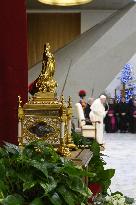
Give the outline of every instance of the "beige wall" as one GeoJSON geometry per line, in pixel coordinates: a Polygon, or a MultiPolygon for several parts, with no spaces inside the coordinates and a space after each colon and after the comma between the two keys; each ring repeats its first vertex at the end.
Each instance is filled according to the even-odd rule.
{"type": "Polygon", "coordinates": [[[43,47],[46,42],[50,42],[51,46],[53,52],[59,48],[63,47],[65,45],[74,39],[79,35],[80,35],[80,21],[81,23],[80,17],[80,13],[29,13],[28,16],[28,58],[29,68],[30,68],[37,63],[42,59],[43,47]]]}
{"type": "Polygon", "coordinates": [[[88,30],[96,25],[102,21],[107,18],[116,11],[114,10],[90,10],[86,11],[82,11],[81,14],[81,33],[82,33],[88,30]]]}

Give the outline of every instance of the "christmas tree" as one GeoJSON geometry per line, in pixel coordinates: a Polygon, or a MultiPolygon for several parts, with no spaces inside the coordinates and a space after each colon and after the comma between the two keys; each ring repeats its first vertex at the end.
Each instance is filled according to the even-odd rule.
{"type": "Polygon", "coordinates": [[[126,98],[126,102],[128,102],[130,98],[131,97],[136,94],[136,84],[132,82],[135,81],[136,78],[133,71],[133,66],[130,64],[126,64],[121,71],[121,73],[120,77],[121,83],[123,87],[123,89],[121,94],[122,95],[117,97],[120,98],[122,96],[124,96],[126,98]]]}

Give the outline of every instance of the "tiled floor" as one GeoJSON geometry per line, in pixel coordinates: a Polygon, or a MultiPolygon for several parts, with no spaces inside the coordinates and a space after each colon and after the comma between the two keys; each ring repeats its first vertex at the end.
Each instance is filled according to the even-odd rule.
{"type": "Polygon", "coordinates": [[[105,157],[105,161],[107,162],[107,167],[110,168],[115,168],[116,170],[115,175],[113,178],[111,186],[111,191],[113,192],[117,191],[121,191],[124,195],[135,198],[136,201],[136,134],[129,134],[118,133],[114,134],[105,134],[105,138],[106,148],[104,152],[103,153],[109,157],[105,157]]]}

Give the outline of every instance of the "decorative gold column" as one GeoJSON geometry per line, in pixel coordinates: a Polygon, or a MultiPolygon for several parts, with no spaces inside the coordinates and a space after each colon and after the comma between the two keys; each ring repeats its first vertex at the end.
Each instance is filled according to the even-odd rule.
{"type": "Polygon", "coordinates": [[[24,118],[24,111],[21,104],[22,104],[22,101],[20,96],[18,96],[18,103],[19,101],[18,110],[18,138],[19,146],[22,146],[23,142],[22,144],[22,122],[24,118]]]}
{"type": "Polygon", "coordinates": [[[58,153],[64,156],[70,156],[71,154],[69,150],[70,149],[66,147],[65,140],[65,129],[67,118],[67,109],[64,101],[64,97],[62,94],[61,99],[61,101],[62,105],[60,111],[61,116],[60,118],[61,122],[61,126],[60,141],[60,145],[57,151],[58,153]]]}
{"type": "Polygon", "coordinates": [[[68,148],[74,150],[72,149],[77,149],[76,145],[73,143],[71,136],[71,126],[72,112],[72,103],[70,95],[69,97],[67,111],[67,135],[66,144],[68,148]]]}

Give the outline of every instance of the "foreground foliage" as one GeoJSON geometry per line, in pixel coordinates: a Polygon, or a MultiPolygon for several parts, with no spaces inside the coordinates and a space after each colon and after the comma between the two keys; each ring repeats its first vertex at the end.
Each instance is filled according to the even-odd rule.
{"type": "Polygon", "coordinates": [[[102,194],[106,195],[111,184],[111,180],[115,173],[115,169],[107,169],[106,167],[106,163],[103,159],[103,154],[100,153],[100,148],[99,144],[95,141],[94,141],[91,146],[90,149],[93,153],[93,157],[91,159],[89,163],[89,170],[93,172],[94,174],[95,172],[95,176],[93,178],[89,178],[90,183],[97,183],[101,185],[102,189],[102,194]]]}
{"type": "Polygon", "coordinates": [[[72,134],[74,143],[80,148],[88,147],[91,151],[93,153],[93,157],[91,159],[89,163],[89,171],[95,173],[94,177],[89,178],[89,182],[90,184],[97,183],[102,187],[102,192],[103,194],[107,194],[107,192],[110,186],[112,177],[113,177],[115,173],[115,169],[106,169],[106,163],[103,159],[103,155],[104,156],[100,151],[100,146],[95,140],[86,138],[77,133],[73,131],[72,134]]]}
{"type": "Polygon", "coordinates": [[[45,143],[38,141],[40,142],[34,142],[28,145],[21,151],[20,151],[18,147],[12,144],[6,143],[4,147],[0,149],[0,203],[3,205],[22,205],[26,204],[35,205],[78,205],[87,203],[88,196],[91,196],[91,192],[82,181],[82,177],[87,176],[87,175],[93,178],[94,174],[85,171],[80,168],[75,166],[72,162],[58,155],[51,146],[45,143]]]}
{"type": "Polygon", "coordinates": [[[117,192],[109,194],[109,189],[111,184],[111,180],[115,173],[115,169],[106,169],[106,163],[103,159],[103,157],[106,157],[100,151],[100,147],[98,143],[94,140],[90,140],[84,137],[77,133],[73,130],[72,134],[74,143],[80,148],[88,147],[92,152],[94,154],[89,163],[89,171],[90,171],[96,174],[93,177],[89,178],[89,186],[93,193],[93,196],[89,199],[90,205],[127,205],[132,204],[134,203],[134,199],[123,195],[122,193],[117,191],[117,192]]]}

